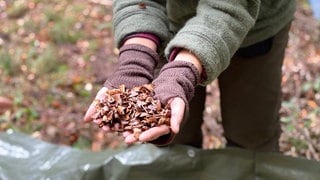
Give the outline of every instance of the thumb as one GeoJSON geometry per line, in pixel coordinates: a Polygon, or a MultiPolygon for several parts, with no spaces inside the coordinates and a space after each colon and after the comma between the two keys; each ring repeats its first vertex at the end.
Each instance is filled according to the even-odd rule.
{"type": "Polygon", "coordinates": [[[180,126],[184,117],[185,111],[185,103],[181,98],[177,97],[178,98],[174,98],[171,100],[169,102],[171,109],[171,129],[173,133],[177,134],[179,132],[180,128],[180,126]]]}
{"type": "MultiPolygon", "coordinates": [[[[92,116],[95,112],[95,107],[96,103],[93,101],[89,107],[86,113],[85,112],[84,120],[85,122],[89,122],[92,121],[92,116]]],[[[105,97],[106,91],[109,90],[105,87],[104,87],[100,89],[95,98],[96,99],[101,99],[105,97]]]]}

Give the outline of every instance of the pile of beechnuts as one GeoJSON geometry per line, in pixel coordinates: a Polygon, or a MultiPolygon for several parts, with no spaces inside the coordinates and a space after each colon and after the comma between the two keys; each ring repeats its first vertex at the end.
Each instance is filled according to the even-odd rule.
{"type": "Polygon", "coordinates": [[[95,113],[92,117],[94,122],[98,122],[98,126],[102,129],[105,125],[112,131],[120,133],[127,131],[128,132],[133,133],[137,139],[142,132],[154,127],[156,127],[164,124],[170,126],[171,109],[167,106],[163,107],[159,100],[155,100],[153,97],[154,93],[152,84],[147,84],[141,86],[135,87],[131,89],[127,89],[124,85],[119,86],[119,88],[115,89],[107,90],[104,98],[99,99],[95,99],[95,113]]]}

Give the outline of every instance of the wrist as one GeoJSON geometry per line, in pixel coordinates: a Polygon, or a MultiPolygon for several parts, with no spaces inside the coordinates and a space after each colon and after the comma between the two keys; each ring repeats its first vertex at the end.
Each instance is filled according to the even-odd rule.
{"type": "Polygon", "coordinates": [[[155,43],[151,40],[146,38],[136,37],[132,37],[134,38],[127,39],[124,43],[123,45],[134,44],[144,45],[145,46],[155,51],[157,50],[157,46],[156,43],[155,43]]]}
{"type": "Polygon", "coordinates": [[[121,44],[123,45],[128,44],[138,44],[146,46],[156,51],[157,49],[160,45],[160,38],[157,36],[151,33],[145,33],[141,32],[143,33],[136,33],[126,36],[123,40],[121,44]]]}
{"type": "Polygon", "coordinates": [[[200,75],[200,83],[206,80],[207,79],[207,75],[203,67],[200,59],[194,54],[188,50],[187,49],[179,48],[174,48],[171,53],[169,57],[169,61],[186,61],[191,63],[195,66],[198,71],[200,75]]]}
{"type": "Polygon", "coordinates": [[[201,74],[203,70],[201,62],[199,58],[195,55],[189,51],[185,49],[183,49],[175,56],[174,61],[184,61],[192,63],[197,69],[199,72],[201,74]]]}

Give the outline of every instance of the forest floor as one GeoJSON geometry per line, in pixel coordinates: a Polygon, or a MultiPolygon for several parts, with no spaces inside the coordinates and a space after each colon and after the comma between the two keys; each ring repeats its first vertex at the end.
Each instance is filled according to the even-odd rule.
{"type": "MultiPolygon", "coordinates": [[[[102,132],[98,127],[92,124],[83,122],[83,117],[89,105],[107,77],[112,73],[117,59],[117,50],[113,45],[111,5],[111,0],[69,0],[65,1],[51,0],[26,0],[8,1],[0,0],[0,101],[7,104],[9,108],[0,107],[0,131],[5,131],[9,129],[26,133],[34,137],[56,144],[62,144],[82,149],[89,149],[93,151],[100,151],[106,148],[116,148],[126,146],[122,143],[122,138],[115,134],[102,132]]],[[[281,153],[296,157],[305,157],[309,159],[320,160],[320,27],[319,22],[313,18],[312,13],[307,4],[300,1],[290,32],[290,37],[284,62],[282,83],[283,91],[283,102],[280,110],[282,133],[280,141],[281,153]]],[[[205,122],[202,129],[204,137],[203,149],[223,148],[225,144],[219,106],[219,93],[216,81],[208,86],[207,105],[205,111],[205,122]]]]}

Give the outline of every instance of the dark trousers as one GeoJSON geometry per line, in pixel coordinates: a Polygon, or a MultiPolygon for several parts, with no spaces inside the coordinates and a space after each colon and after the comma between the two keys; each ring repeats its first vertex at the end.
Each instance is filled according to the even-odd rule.
{"type": "MultiPolygon", "coordinates": [[[[236,54],[232,57],[230,64],[226,70],[219,75],[218,79],[220,95],[222,123],[224,130],[224,136],[226,137],[228,145],[236,146],[248,149],[264,151],[278,151],[279,147],[278,142],[281,131],[279,119],[279,111],[281,104],[281,84],[282,74],[281,70],[286,46],[288,41],[288,32],[291,26],[288,25],[273,37],[267,40],[245,48],[239,49],[236,54]]],[[[174,142],[181,144],[186,144],[201,147],[202,143],[202,137],[201,126],[203,122],[203,112],[205,107],[206,87],[197,87],[195,96],[190,103],[190,110],[189,115],[182,127],[174,142]]]]}

